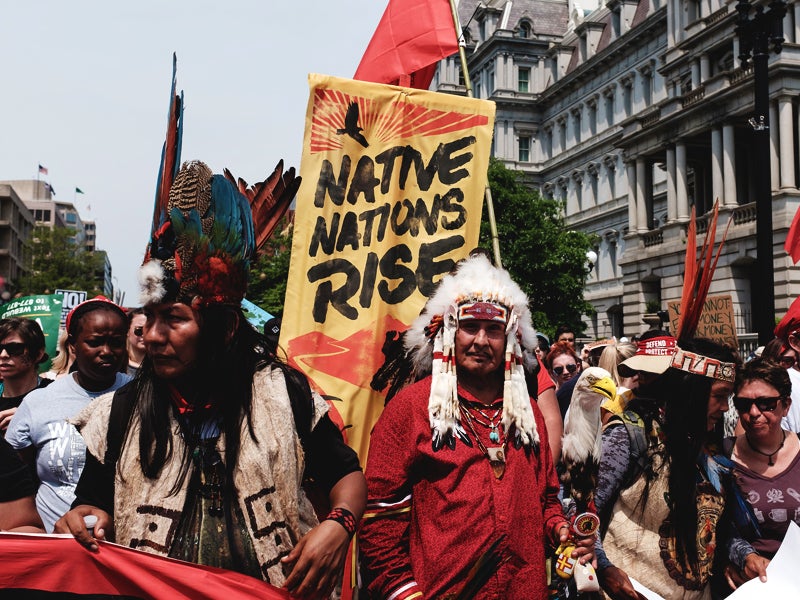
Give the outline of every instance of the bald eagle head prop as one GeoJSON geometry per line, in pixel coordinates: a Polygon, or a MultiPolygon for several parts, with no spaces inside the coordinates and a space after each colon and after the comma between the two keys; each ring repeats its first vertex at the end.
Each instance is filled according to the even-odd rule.
{"type": "Polygon", "coordinates": [[[601,404],[607,400],[613,400],[616,395],[616,386],[609,372],[599,367],[591,367],[583,371],[575,386],[565,421],[562,449],[562,459],[565,469],[562,479],[565,497],[570,496],[575,500],[579,512],[586,510],[595,511],[593,501],[601,450],[601,404]]]}

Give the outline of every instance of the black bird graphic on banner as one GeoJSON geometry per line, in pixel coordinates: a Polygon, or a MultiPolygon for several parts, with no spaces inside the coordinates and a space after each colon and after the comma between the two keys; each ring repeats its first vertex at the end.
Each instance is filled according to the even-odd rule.
{"type": "Polygon", "coordinates": [[[336,134],[347,134],[366,148],[369,146],[369,145],[365,137],[361,134],[362,128],[358,126],[359,112],[359,105],[355,102],[351,102],[348,107],[347,112],[345,117],[344,128],[337,129],[336,134]]]}

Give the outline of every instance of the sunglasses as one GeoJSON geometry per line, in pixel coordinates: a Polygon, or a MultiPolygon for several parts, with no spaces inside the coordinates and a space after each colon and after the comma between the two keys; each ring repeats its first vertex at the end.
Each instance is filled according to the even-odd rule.
{"type": "Polygon", "coordinates": [[[0,354],[4,351],[11,357],[21,356],[25,352],[26,348],[25,344],[21,342],[13,342],[5,344],[0,344],[0,354]]]}
{"type": "Polygon", "coordinates": [[[781,356],[778,360],[779,364],[785,368],[789,368],[794,366],[797,361],[796,357],[790,356],[781,356]]]}
{"type": "Polygon", "coordinates": [[[142,326],[138,326],[133,329],[133,332],[135,336],[140,337],[143,335],[143,328],[142,326]]]}
{"type": "Polygon", "coordinates": [[[577,369],[577,364],[574,363],[563,366],[557,366],[553,368],[553,372],[558,376],[561,376],[566,368],[567,372],[571,374],[575,373],[577,369]]]}
{"type": "Polygon", "coordinates": [[[778,401],[784,399],[780,396],[770,397],[746,398],[737,396],[733,398],[733,402],[736,409],[741,415],[749,412],[754,403],[761,413],[772,412],[777,408],[778,401]]]}

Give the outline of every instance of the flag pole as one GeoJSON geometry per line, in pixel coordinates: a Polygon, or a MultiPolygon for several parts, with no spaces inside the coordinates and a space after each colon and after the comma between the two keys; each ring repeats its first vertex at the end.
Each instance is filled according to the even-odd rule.
{"type": "MultiPolygon", "coordinates": [[[[456,5],[454,0],[449,0],[459,48],[459,54],[467,96],[471,98],[474,96],[468,69],[465,47],[465,43],[456,5]]],[[[491,191],[487,178],[487,183],[485,189],[485,200],[490,227],[494,259],[496,266],[502,267],[498,234],[491,191]]]]}

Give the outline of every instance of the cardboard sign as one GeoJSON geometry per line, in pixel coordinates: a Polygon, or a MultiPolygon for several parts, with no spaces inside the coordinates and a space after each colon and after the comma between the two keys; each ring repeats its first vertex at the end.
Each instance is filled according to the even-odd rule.
{"type": "MultiPolygon", "coordinates": [[[[705,338],[738,349],[738,343],[732,297],[728,294],[718,296],[708,296],[701,314],[695,337],[705,338]]],[[[667,302],[671,332],[677,331],[678,322],[680,314],[680,300],[667,302]]]]}

